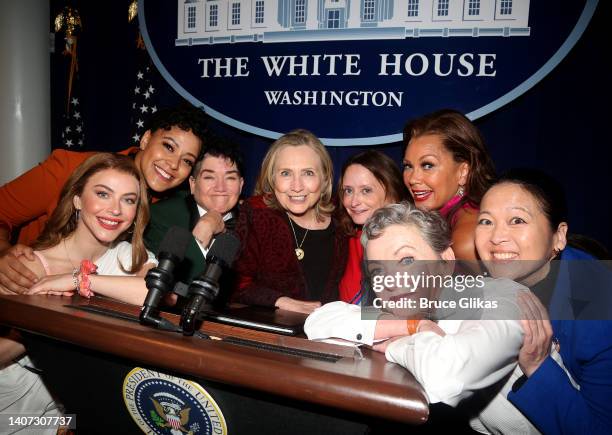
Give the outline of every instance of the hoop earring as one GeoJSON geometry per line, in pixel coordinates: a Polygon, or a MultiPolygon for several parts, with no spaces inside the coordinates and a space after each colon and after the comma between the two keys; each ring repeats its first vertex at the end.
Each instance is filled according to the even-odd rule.
{"type": "Polygon", "coordinates": [[[75,209],[75,218],[76,222],[78,222],[80,218],[80,209],[75,209]]]}

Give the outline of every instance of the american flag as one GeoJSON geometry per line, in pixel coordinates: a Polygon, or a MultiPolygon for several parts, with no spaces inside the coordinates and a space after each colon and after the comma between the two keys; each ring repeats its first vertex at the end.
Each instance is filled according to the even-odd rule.
{"type": "Polygon", "coordinates": [[[78,59],[77,38],[73,36],[65,38],[65,49],[63,53],[67,69],[67,92],[66,109],[62,117],[61,143],[65,148],[82,147],[85,139],[82,112],[83,114],[80,87],[80,82],[78,70],[78,59]]]}
{"type": "Polygon", "coordinates": [[[81,30],[81,22],[78,10],[70,5],[66,5],[54,19],[54,26],[56,34],[63,33],[64,50],[62,52],[62,57],[66,65],[66,95],[67,93],[65,111],[62,116],[61,124],[61,143],[65,148],[82,147],[84,143],[84,137],[82,101],[80,97],[80,85],[78,69],[78,35],[81,30]]]}
{"type": "Polygon", "coordinates": [[[132,135],[130,140],[131,144],[137,146],[143,133],[145,132],[145,121],[151,114],[155,113],[158,109],[156,101],[157,101],[156,89],[153,83],[152,77],[156,71],[149,60],[148,64],[144,63],[140,63],[140,67],[137,68],[135,83],[131,91],[132,95],[131,117],[132,125],[132,135]]]}
{"type": "Polygon", "coordinates": [[[135,19],[138,12],[137,1],[132,1],[128,9],[128,20],[131,24],[131,28],[136,40],[135,49],[135,78],[131,92],[131,130],[130,144],[138,147],[140,139],[145,131],[145,121],[158,110],[158,93],[156,87],[156,83],[160,83],[159,74],[146,50],[145,44],[138,26],[138,20],[135,19]]]}
{"type": "MultiPolygon", "coordinates": [[[[131,130],[130,144],[138,147],[140,139],[145,131],[145,121],[154,113],[158,110],[158,93],[156,84],[160,82],[158,70],[153,65],[152,61],[146,49],[144,41],[137,25],[137,20],[131,20],[133,30],[136,37],[135,52],[135,77],[131,91],[131,130]]],[[[135,11],[130,11],[130,17],[134,18],[136,13],[135,11]]]]}
{"type": "MultiPolygon", "coordinates": [[[[83,121],[81,111],[80,100],[78,96],[78,92],[73,92],[69,102],[68,101],[67,109],[63,117],[61,139],[62,137],[62,144],[67,148],[78,147],[82,147],[84,142],[84,136],[83,121]]],[[[74,86],[76,83],[73,83],[73,88],[74,86]]]]}

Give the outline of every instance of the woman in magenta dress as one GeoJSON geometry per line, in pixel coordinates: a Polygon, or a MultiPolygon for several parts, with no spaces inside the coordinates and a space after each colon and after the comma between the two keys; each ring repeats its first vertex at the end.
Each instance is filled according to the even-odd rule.
{"type": "Polygon", "coordinates": [[[337,214],[341,227],[348,237],[348,259],[345,271],[339,285],[339,298],[343,301],[356,304],[360,302],[363,288],[362,281],[362,271],[363,249],[360,242],[361,228],[374,211],[388,204],[400,202],[408,198],[408,193],[402,181],[401,173],[392,159],[382,152],[372,150],[368,150],[350,157],[343,166],[337,188],[339,203],[337,214]]]}
{"type": "Polygon", "coordinates": [[[417,208],[425,210],[438,210],[450,225],[452,233],[452,244],[457,260],[473,260],[477,258],[474,242],[474,232],[477,222],[480,200],[495,178],[494,165],[480,133],[467,117],[455,110],[441,110],[425,116],[409,121],[404,130],[404,140],[403,177],[417,208]]]}

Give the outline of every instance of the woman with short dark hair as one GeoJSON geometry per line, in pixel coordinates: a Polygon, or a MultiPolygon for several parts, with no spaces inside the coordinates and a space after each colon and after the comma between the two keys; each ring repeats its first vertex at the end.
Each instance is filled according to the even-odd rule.
{"type": "Polygon", "coordinates": [[[611,293],[612,279],[609,269],[599,263],[589,254],[568,245],[567,211],[563,189],[558,182],[540,171],[529,169],[520,169],[507,172],[483,197],[475,237],[478,253],[485,262],[492,276],[508,277],[529,286],[534,293],[524,301],[526,319],[522,321],[525,332],[524,344],[519,355],[519,366],[501,394],[496,397],[490,409],[498,415],[507,415],[514,408],[507,403],[506,396],[542,433],[609,433],[612,422],[612,301],[611,293]]]}

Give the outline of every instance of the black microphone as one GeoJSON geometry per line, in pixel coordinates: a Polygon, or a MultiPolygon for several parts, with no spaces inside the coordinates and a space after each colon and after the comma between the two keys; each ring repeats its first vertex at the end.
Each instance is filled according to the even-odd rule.
{"type": "Polygon", "coordinates": [[[181,227],[173,226],[167,232],[160,246],[158,256],[158,265],[147,272],[145,280],[148,293],[143,304],[140,315],[140,323],[146,325],[165,328],[167,322],[159,316],[158,304],[162,296],[173,290],[175,281],[174,270],[183,260],[188,245],[192,236],[189,231],[181,227]]]}
{"type": "Polygon", "coordinates": [[[192,282],[189,287],[189,294],[191,298],[183,311],[180,322],[184,335],[193,335],[195,328],[195,324],[199,317],[204,304],[209,304],[215,300],[219,293],[219,280],[224,268],[230,268],[240,247],[240,243],[237,237],[230,232],[219,234],[215,237],[214,242],[206,257],[206,267],[203,273],[192,282]]]}

